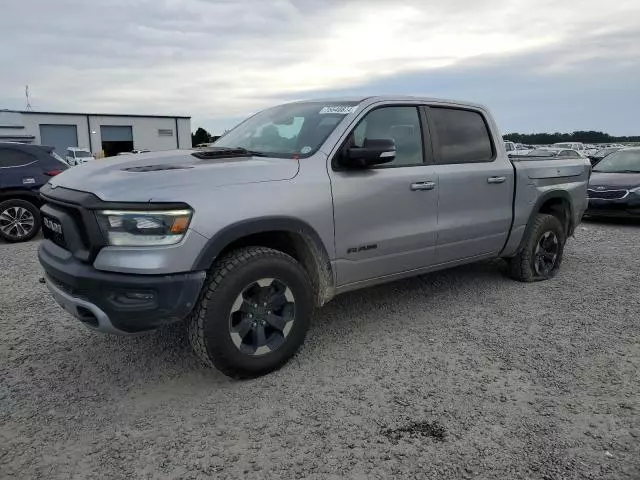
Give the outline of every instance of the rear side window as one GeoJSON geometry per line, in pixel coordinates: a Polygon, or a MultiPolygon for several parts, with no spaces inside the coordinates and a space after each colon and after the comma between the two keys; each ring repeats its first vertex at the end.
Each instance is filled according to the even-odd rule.
{"type": "Polygon", "coordinates": [[[432,133],[435,137],[438,150],[435,161],[440,164],[452,164],[490,162],[495,157],[490,134],[484,119],[480,113],[473,111],[447,108],[431,107],[429,111],[434,129],[432,133]]]}
{"type": "Polygon", "coordinates": [[[18,167],[34,163],[37,159],[32,155],[17,149],[0,148],[0,168],[7,168],[18,167]]]}

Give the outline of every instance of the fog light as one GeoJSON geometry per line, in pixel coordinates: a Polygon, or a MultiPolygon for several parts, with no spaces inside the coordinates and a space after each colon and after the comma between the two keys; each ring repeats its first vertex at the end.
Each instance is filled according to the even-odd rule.
{"type": "Polygon", "coordinates": [[[123,307],[142,307],[146,308],[155,305],[156,301],[156,293],[152,291],[128,291],[124,292],[113,292],[110,296],[111,302],[115,305],[123,307]]]}
{"type": "Polygon", "coordinates": [[[155,294],[152,292],[128,292],[123,295],[127,298],[134,300],[152,300],[155,298],[155,294]]]}

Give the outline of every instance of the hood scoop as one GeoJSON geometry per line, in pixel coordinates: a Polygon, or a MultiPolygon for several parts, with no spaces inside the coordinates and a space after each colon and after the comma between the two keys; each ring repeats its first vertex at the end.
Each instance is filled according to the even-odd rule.
{"type": "Polygon", "coordinates": [[[170,165],[164,165],[151,165],[132,167],[122,169],[123,171],[132,172],[151,172],[173,170],[178,170],[194,168],[192,166],[170,165]]]}

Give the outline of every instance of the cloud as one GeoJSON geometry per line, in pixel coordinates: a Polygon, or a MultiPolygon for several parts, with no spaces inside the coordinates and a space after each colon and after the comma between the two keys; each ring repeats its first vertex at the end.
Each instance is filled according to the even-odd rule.
{"type": "MultiPolygon", "coordinates": [[[[475,100],[492,99],[507,118],[518,118],[523,106],[503,106],[502,98],[525,99],[542,85],[550,92],[570,91],[577,82],[588,87],[576,90],[607,96],[626,85],[624,78],[601,75],[608,71],[635,71],[638,61],[640,3],[622,0],[603,6],[597,1],[511,0],[499,8],[491,0],[407,1],[270,0],[109,0],[11,0],[0,18],[0,31],[9,47],[1,50],[0,107],[17,108],[24,106],[23,85],[30,84],[35,109],[143,113],[192,114],[194,127],[201,124],[224,128],[250,112],[279,101],[349,90],[359,94],[375,86],[399,93],[445,92],[454,97],[475,100]],[[423,86],[408,91],[407,79],[420,74],[423,86]],[[482,93],[476,87],[477,77],[484,83],[482,93]],[[446,80],[448,87],[437,86],[446,80]]],[[[567,116],[560,126],[572,130],[572,120],[567,116]]]]}

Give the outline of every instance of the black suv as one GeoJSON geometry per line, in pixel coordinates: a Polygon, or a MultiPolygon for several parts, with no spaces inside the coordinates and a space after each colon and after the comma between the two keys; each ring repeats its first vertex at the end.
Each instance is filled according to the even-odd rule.
{"type": "Polygon", "coordinates": [[[51,177],[60,173],[69,168],[62,158],[55,153],[52,147],[4,142],[0,142],[0,238],[10,242],[17,242],[26,241],[32,238],[38,233],[41,224],[39,210],[41,203],[39,197],[39,190],[51,177]]]}

